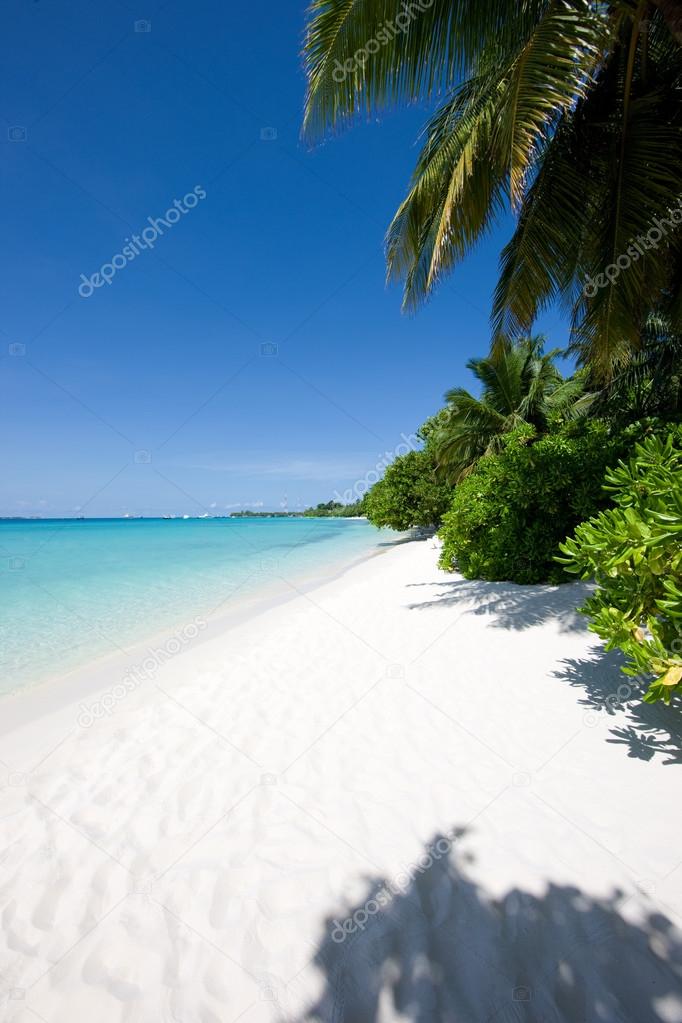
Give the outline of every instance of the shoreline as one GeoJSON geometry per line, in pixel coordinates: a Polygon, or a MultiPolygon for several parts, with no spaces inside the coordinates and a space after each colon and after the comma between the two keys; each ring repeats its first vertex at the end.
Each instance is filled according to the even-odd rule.
{"type": "MultiPolygon", "coordinates": [[[[70,670],[25,684],[0,695],[0,737],[24,728],[30,729],[46,716],[55,715],[117,684],[129,673],[138,667],[152,651],[152,647],[164,647],[189,623],[199,621],[204,623],[199,636],[192,640],[186,649],[170,655],[173,659],[198,648],[204,643],[224,636],[232,630],[322,586],[340,579],[355,567],[386,553],[395,546],[406,542],[411,538],[388,532],[397,539],[377,544],[361,556],[348,561],[342,558],[327,562],[323,572],[311,573],[307,571],[295,575],[292,581],[281,578],[254,592],[246,591],[229,610],[191,613],[168,628],[151,632],[147,637],[132,644],[127,651],[123,648],[90,658],[70,670]]],[[[225,599],[224,605],[232,600],[233,594],[225,599]]]]}
{"type": "Polygon", "coordinates": [[[55,683],[68,675],[129,652],[138,652],[144,644],[161,640],[196,615],[208,620],[221,617],[224,608],[248,608],[287,591],[287,583],[326,578],[329,573],[364,556],[377,545],[379,531],[363,521],[362,536],[352,533],[358,522],[348,522],[348,533],[340,519],[331,524],[323,517],[310,521],[300,518],[287,520],[290,529],[272,531],[271,520],[244,518],[180,521],[107,519],[40,520],[14,523],[20,530],[13,540],[15,560],[21,568],[31,561],[29,545],[45,547],[55,534],[54,525],[73,527],[74,534],[64,534],[66,547],[81,543],[77,556],[86,558],[86,578],[73,600],[68,586],[62,590],[52,582],[49,568],[46,576],[17,572],[7,585],[12,625],[2,663],[1,700],[42,685],[55,683]],[[124,588],[119,564],[146,554],[139,546],[151,534],[152,562],[120,600],[100,597],[124,588]],[[110,537],[119,562],[108,560],[103,577],[92,561],[104,542],[97,532],[102,523],[111,528],[125,523],[132,532],[116,530],[110,537]],[[23,574],[43,589],[52,606],[35,608],[29,600],[37,590],[21,585],[23,574]],[[208,562],[192,553],[200,538],[202,546],[206,536],[214,553],[208,562]],[[53,613],[73,624],[51,635],[53,613]],[[314,544],[321,527],[331,541],[316,550],[314,544]],[[158,561],[159,542],[167,548],[168,570],[158,561]],[[173,564],[180,541],[179,571],[173,564]],[[280,542],[283,537],[293,537],[293,543],[280,542]],[[136,598],[146,590],[143,601],[136,604],[136,598]]]}

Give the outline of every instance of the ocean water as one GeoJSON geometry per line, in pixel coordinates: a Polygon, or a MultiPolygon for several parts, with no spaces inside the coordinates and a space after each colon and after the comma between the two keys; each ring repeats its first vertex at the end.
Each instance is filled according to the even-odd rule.
{"type": "Polygon", "coordinates": [[[97,657],[125,649],[157,633],[184,625],[194,617],[230,612],[240,601],[288,589],[285,580],[298,584],[307,578],[324,576],[371,553],[383,539],[366,521],[331,519],[232,519],[193,520],[45,520],[0,523],[0,695],[61,674],[97,657]]]}

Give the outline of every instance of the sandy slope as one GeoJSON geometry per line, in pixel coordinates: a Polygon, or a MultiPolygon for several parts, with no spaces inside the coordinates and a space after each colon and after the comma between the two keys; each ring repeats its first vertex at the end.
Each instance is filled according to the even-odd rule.
{"type": "Polygon", "coordinates": [[[372,1021],[678,1021],[682,1016],[682,849],[679,815],[682,746],[675,715],[615,697],[623,679],[613,665],[597,658],[593,640],[572,612],[580,587],[551,589],[468,583],[437,571],[432,541],[400,545],[334,581],[203,643],[190,645],[88,728],[72,706],[0,741],[6,775],[0,797],[2,826],[0,963],[2,1012],[14,1022],[221,1023],[279,1020],[372,1021]]]}

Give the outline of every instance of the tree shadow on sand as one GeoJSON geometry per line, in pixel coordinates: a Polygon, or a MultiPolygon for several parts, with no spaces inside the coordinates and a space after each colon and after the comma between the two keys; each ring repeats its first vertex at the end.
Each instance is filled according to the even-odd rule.
{"type": "Polygon", "coordinates": [[[433,529],[414,529],[414,530],[390,539],[379,542],[375,546],[382,548],[390,548],[405,544],[417,542],[425,542],[434,538],[435,532],[433,529]]]}
{"type": "Polygon", "coordinates": [[[586,709],[586,724],[598,726],[602,715],[614,724],[609,729],[609,743],[625,746],[630,757],[649,761],[656,756],[664,756],[664,764],[682,764],[682,720],[679,705],[649,704],[642,702],[644,688],[637,681],[623,674],[621,668],[624,661],[620,654],[596,651],[593,657],[565,659],[555,673],[555,677],[583,690],[586,696],[579,701],[586,709]]]}
{"type": "Polygon", "coordinates": [[[585,618],[577,611],[577,607],[584,602],[590,591],[589,585],[581,583],[568,583],[560,586],[540,585],[525,586],[506,582],[490,582],[458,578],[434,584],[412,584],[415,588],[421,586],[439,586],[439,591],[434,598],[407,605],[410,610],[425,610],[437,607],[456,607],[465,613],[490,616],[493,627],[524,630],[551,620],[556,621],[561,631],[584,631],[586,627],[585,618]]]}
{"type": "Polygon", "coordinates": [[[366,900],[351,909],[341,921],[329,919],[314,961],[324,976],[325,989],[317,1002],[298,1018],[298,1023],[388,1023],[399,1019],[413,1023],[644,1023],[662,1023],[682,1018],[682,942],[669,919],[652,906],[638,926],[625,919],[622,910],[629,897],[616,889],[608,899],[594,899],[575,888],[546,883],[541,896],[515,888],[499,899],[491,899],[457,867],[453,850],[439,856],[435,853],[448,838],[438,834],[425,850],[431,854],[431,864],[411,870],[401,886],[378,877],[370,882],[366,900]],[[367,914],[369,901],[389,885],[396,894],[375,915],[367,914]],[[341,925],[353,930],[344,938],[341,925]]]}
{"type": "MultiPolygon", "coordinates": [[[[645,760],[661,755],[665,764],[682,764],[682,717],[679,706],[651,705],[642,702],[645,687],[621,673],[622,659],[617,653],[607,654],[596,648],[593,656],[564,660],[552,674],[557,679],[585,691],[585,698],[580,701],[592,716],[585,724],[599,725],[598,715],[608,715],[612,720],[608,742],[626,747],[629,756],[645,760]]],[[[414,588],[439,586],[435,598],[407,605],[410,610],[422,610],[440,606],[456,606],[463,614],[489,615],[491,627],[518,630],[525,630],[552,621],[563,632],[587,632],[587,619],[576,610],[592,590],[588,583],[570,583],[559,586],[524,586],[508,583],[494,583],[457,579],[437,584],[412,584],[414,588]]]]}

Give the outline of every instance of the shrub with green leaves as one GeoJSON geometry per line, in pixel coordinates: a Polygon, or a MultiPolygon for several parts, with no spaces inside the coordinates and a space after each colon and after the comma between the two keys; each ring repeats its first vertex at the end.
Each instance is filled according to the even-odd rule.
{"type": "Polygon", "coordinates": [[[632,446],[628,431],[613,433],[608,424],[600,421],[584,421],[567,425],[537,440],[534,429],[526,424],[507,435],[503,452],[481,458],[473,471],[457,485],[450,510],[445,516],[439,535],[443,541],[440,565],[447,570],[458,569],[465,577],[491,580],[508,580],[524,584],[567,581],[566,571],[555,562],[560,543],[582,521],[605,507],[608,502],[602,488],[605,470],[632,446]]]}
{"type": "Polygon", "coordinates": [[[377,482],[365,496],[363,506],[368,519],[376,526],[404,530],[414,527],[437,526],[448,507],[453,489],[437,477],[435,459],[430,450],[424,449],[410,452],[396,458],[387,468],[383,478],[377,482]]]}
{"type": "Polygon", "coordinates": [[[566,570],[597,581],[597,590],[580,609],[591,618],[590,629],[607,641],[606,650],[618,648],[626,655],[625,674],[652,682],[644,698],[649,703],[662,699],[670,703],[674,693],[682,693],[682,429],[678,428],[665,440],[653,436],[635,447],[634,457],[607,472],[605,489],[616,504],[581,525],[561,547],[564,556],[558,559],[566,570]]]}

